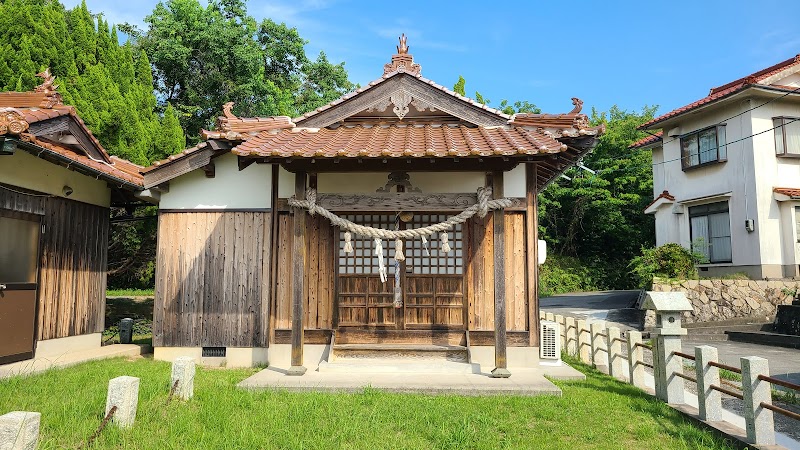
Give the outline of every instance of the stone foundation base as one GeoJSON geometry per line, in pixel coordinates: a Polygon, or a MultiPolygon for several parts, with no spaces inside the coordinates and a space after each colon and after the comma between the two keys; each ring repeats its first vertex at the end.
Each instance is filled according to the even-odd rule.
{"type": "Polygon", "coordinates": [[[83,335],[38,341],[34,355],[35,358],[57,358],[64,355],[100,348],[102,341],[102,333],[95,333],[83,335]]]}
{"type": "Polygon", "coordinates": [[[246,348],[226,347],[226,357],[202,357],[202,347],[154,347],[154,359],[159,360],[173,362],[177,357],[186,356],[193,358],[200,365],[215,367],[228,367],[232,368],[247,367],[254,367],[260,365],[266,365],[268,362],[268,348],[246,348]]]}

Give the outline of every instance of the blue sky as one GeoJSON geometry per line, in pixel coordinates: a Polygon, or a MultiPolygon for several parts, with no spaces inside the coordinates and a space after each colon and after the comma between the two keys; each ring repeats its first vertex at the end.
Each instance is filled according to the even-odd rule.
{"type": "MultiPolygon", "coordinates": [[[[705,96],[710,89],[800,53],[800,2],[763,0],[759,2],[701,0],[658,2],[627,1],[611,2],[567,1],[481,2],[301,0],[248,1],[248,12],[259,20],[268,17],[297,28],[306,41],[309,56],[324,50],[332,61],[344,61],[352,80],[363,85],[379,77],[394,51],[399,33],[406,33],[410,49],[424,76],[450,88],[462,74],[467,81],[467,94],[473,97],[476,89],[495,106],[502,100],[528,100],[551,114],[571,110],[570,97],[583,98],[586,110],[593,106],[603,111],[616,104],[625,109],[640,109],[644,104],[659,105],[660,114],[705,96]]],[[[157,0],[85,0],[92,13],[102,12],[113,23],[128,22],[141,25],[157,0]]],[[[81,0],[63,0],[69,8],[81,0]]]]}

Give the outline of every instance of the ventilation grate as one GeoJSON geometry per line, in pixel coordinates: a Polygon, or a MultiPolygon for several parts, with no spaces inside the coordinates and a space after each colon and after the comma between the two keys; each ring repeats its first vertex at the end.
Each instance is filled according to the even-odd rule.
{"type": "Polygon", "coordinates": [[[202,357],[226,357],[226,347],[202,347],[202,357]]]}
{"type": "Polygon", "coordinates": [[[540,359],[560,360],[559,343],[558,323],[550,321],[541,321],[540,326],[540,359]]]}

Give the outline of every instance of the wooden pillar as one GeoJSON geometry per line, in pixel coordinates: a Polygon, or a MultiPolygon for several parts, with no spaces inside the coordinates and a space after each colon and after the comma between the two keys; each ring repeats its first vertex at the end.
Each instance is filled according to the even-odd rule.
{"type": "MultiPolygon", "coordinates": [[[[493,241],[495,313],[494,317],[495,329],[495,356],[496,368],[490,373],[493,378],[508,378],[511,374],[507,368],[506,310],[505,271],[505,209],[495,209],[493,213],[493,241]]],[[[492,184],[493,198],[498,199],[504,197],[503,171],[494,171],[491,176],[492,184]]]]}
{"type": "MultiPolygon", "coordinates": [[[[306,211],[298,208],[293,208],[293,239],[292,248],[293,252],[292,259],[292,320],[291,349],[291,366],[286,375],[302,376],[308,370],[303,366],[304,316],[304,278],[307,252],[305,243],[306,225],[306,211]]],[[[297,199],[302,200],[306,199],[306,187],[307,173],[298,171],[295,175],[295,195],[297,199]]]]}
{"type": "Polygon", "coordinates": [[[534,164],[526,164],[526,217],[527,279],[527,290],[529,345],[533,347],[539,347],[539,293],[538,234],[538,193],[537,188],[538,166],[534,164]]]}
{"type": "Polygon", "coordinates": [[[269,266],[270,279],[269,304],[268,313],[269,317],[267,346],[269,347],[275,340],[275,323],[277,304],[277,270],[279,251],[279,211],[277,206],[278,200],[279,165],[273,163],[272,167],[271,188],[271,221],[270,225],[271,229],[271,246],[269,266]]]}

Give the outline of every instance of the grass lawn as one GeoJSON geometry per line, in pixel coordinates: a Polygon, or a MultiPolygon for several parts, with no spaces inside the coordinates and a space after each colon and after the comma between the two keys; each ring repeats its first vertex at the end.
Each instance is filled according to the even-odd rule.
{"type": "Polygon", "coordinates": [[[0,381],[0,413],[16,410],[40,411],[43,415],[40,449],[80,448],[102,420],[108,379],[122,375],[141,377],[139,410],[134,428],[124,432],[109,425],[91,448],[159,449],[330,448],[366,449],[409,448],[445,448],[650,449],[721,449],[730,447],[707,431],[697,428],[672,409],[636,389],[583,366],[575,365],[587,374],[587,381],[556,382],[563,390],[563,397],[472,397],[389,394],[369,389],[359,394],[293,393],[282,391],[250,392],[237,389],[234,385],[256,370],[198,369],[195,384],[195,398],[187,402],[174,401],[168,404],[170,364],[146,359],[131,360],[119,359],[88,363],[25,378],[19,377],[0,381]]]}
{"type": "Polygon", "coordinates": [[[154,296],[154,289],[109,289],[105,295],[115,297],[150,297],[154,296]]]}

